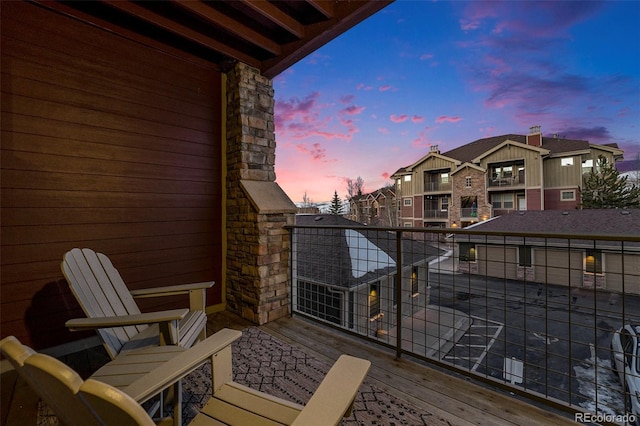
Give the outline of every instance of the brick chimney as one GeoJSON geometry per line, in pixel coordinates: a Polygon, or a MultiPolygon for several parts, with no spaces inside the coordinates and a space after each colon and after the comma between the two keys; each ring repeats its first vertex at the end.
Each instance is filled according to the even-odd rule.
{"type": "Polygon", "coordinates": [[[542,143],[542,138],[541,129],[540,131],[541,125],[536,125],[538,126],[533,126],[529,128],[529,132],[526,138],[526,140],[527,144],[532,146],[541,147],[542,143]]]}

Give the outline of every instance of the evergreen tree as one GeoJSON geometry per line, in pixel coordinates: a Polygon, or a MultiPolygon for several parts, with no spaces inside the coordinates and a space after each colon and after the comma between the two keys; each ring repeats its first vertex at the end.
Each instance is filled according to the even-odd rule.
{"type": "Polygon", "coordinates": [[[634,184],[628,185],[626,176],[621,177],[619,173],[613,164],[608,163],[604,156],[600,156],[597,161],[597,165],[596,170],[592,171],[587,178],[581,191],[582,209],[589,209],[620,208],[640,208],[640,187],[634,184]]]}
{"type": "Polygon", "coordinates": [[[334,191],[334,195],[329,209],[329,213],[331,214],[338,215],[342,215],[343,213],[343,207],[342,202],[336,191],[334,191]]]}

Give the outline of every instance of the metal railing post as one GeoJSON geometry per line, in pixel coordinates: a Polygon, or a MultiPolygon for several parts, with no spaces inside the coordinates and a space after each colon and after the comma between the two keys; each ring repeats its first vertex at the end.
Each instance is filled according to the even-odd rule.
{"type": "Polygon", "coordinates": [[[397,255],[396,264],[397,269],[396,276],[396,289],[395,287],[397,304],[396,317],[396,358],[400,358],[402,353],[402,308],[403,304],[402,295],[402,271],[403,267],[402,252],[402,231],[398,230],[396,233],[396,251],[397,255]]]}

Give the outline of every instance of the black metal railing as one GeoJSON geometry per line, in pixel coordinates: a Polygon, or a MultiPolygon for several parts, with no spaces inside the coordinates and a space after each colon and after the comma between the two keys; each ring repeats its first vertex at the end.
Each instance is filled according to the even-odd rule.
{"type": "MultiPolygon", "coordinates": [[[[617,374],[612,339],[616,331],[626,324],[640,324],[640,236],[623,237],[520,233],[480,233],[469,230],[324,226],[292,226],[292,267],[291,312],[324,322],[375,344],[394,349],[398,357],[408,355],[463,373],[472,377],[569,411],[615,416],[631,412],[640,395],[626,393],[632,380],[640,381],[635,373],[617,374]]],[[[617,370],[634,363],[622,353],[617,370]]]]}

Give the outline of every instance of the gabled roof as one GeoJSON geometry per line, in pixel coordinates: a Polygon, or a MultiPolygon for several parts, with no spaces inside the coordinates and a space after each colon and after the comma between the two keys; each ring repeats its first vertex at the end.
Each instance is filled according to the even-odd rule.
{"type": "Polygon", "coordinates": [[[459,166],[453,171],[451,173],[452,175],[457,173],[468,168],[469,168],[482,172],[486,171],[483,167],[479,166],[476,164],[465,162],[459,166]]]}
{"type": "MultiPolygon", "coordinates": [[[[362,224],[349,220],[337,215],[322,214],[320,215],[296,215],[296,225],[319,227],[318,229],[308,228],[299,228],[295,230],[296,234],[297,272],[298,278],[310,282],[345,288],[352,288],[367,283],[376,281],[382,277],[395,273],[397,256],[395,233],[381,230],[363,229],[362,224]],[[358,229],[326,228],[331,226],[353,227],[358,229]]],[[[422,242],[404,238],[402,242],[404,266],[430,260],[444,252],[422,242]]]]}
{"type": "Polygon", "coordinates": [[[259,69],[264,76],[272,78],[309,54],[391,3],[389,0],[376,0],[324,1],[320,0],[238,1],[117,1],[38,2],[42,6],[103,28],[123,37],[168,53],[204,63],[215,65],[224,71],[237,60],[259,69]]]}
{"type": "Polygon", "coordinates": [[[538,152],[542,156],[548,155],[550,151],[547,149],[521,143],[510,139],[507,139],[502,142],[496,145],[492,148],[484,152],[472,160],[472,163],[478,163],[484,158],[489,155],[493,154],[495,152],[500,150],[506,146],[517,146],[518,148],[525,149],[538,152]]]}
{"type": "Polygon", "coordinates": [[[589,236],[601,235],[640,236],[640,209],[585,209],[564,211],[556,210],[532,211],[520,211],[497,217],[491,220],[477,223],[473,226],[474,231],[520,232],[543,233],[559,233],[589,236]]]}
{"type": "Polygon", "coordinates": [[[544,155],[557,156],[565,154],[570,154],[575,155],[589,152],[590,147],[603,149],[611,152],[615,155],[622,155],[623,151],[619,150],[616,144],[607,144],[603,145],[591,144],[585,140],[581,140],[552,137],[542,137],[542,143],[541,147],[537,147],[527,144],[527,135],[506,134],[502,135],[479,139],[446,152],[440,153],[430,152],[415,163],[398,169],[392,176],[410,173],[413,168],[422,163],[430,156],[435,155],[457,163],[457,164],[477,162],[481,158],[498,149],[504,144],[509,143],[517,143],[529,148],[539,150],[544,155]]]}

